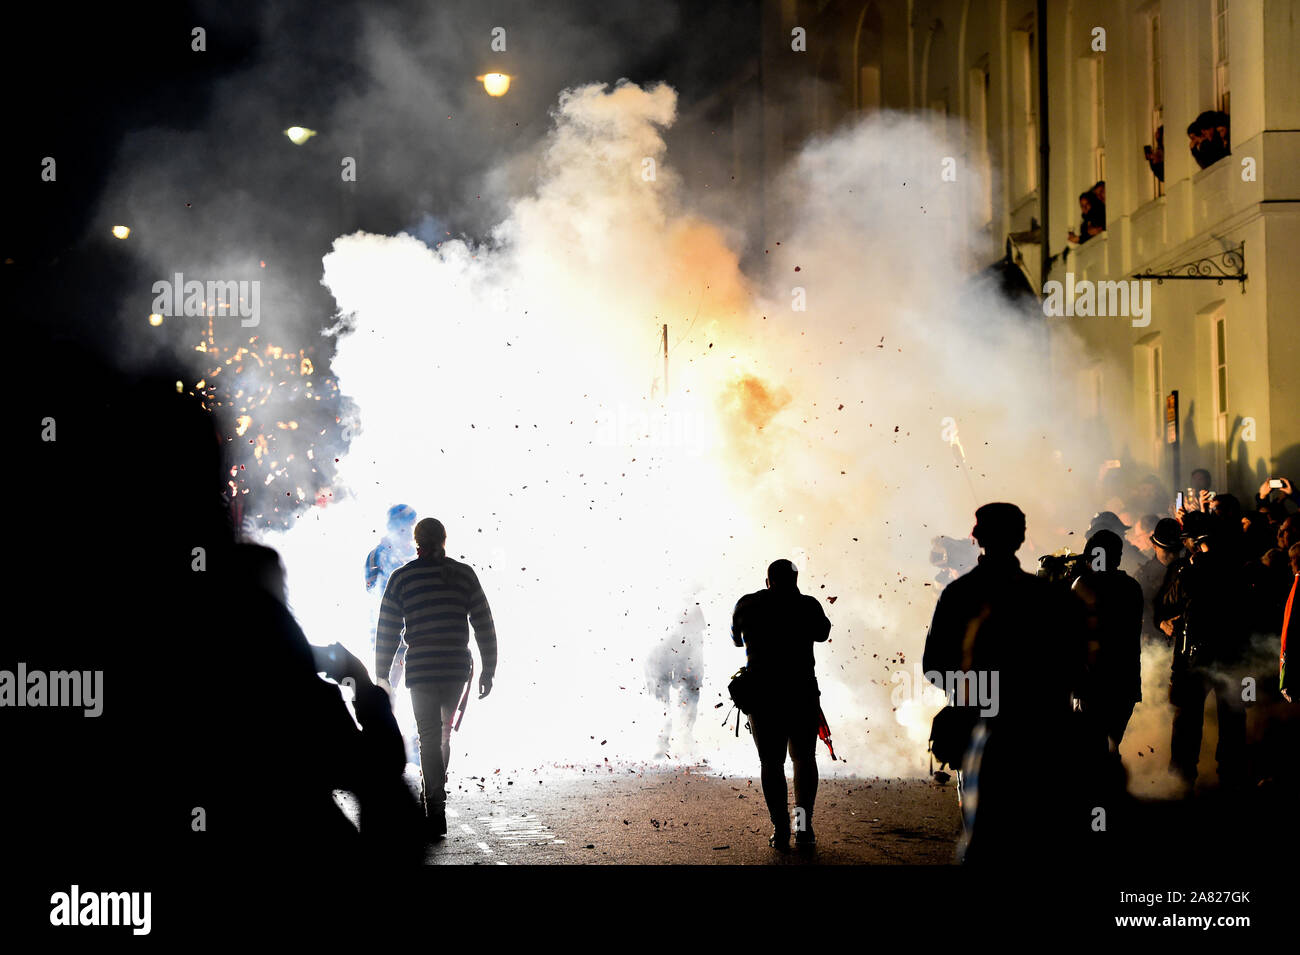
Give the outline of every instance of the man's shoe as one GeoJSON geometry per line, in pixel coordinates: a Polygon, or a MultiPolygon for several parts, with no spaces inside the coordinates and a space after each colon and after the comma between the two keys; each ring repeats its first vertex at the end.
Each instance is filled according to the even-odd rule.
{"type": "Polygon", "coordinates": [[[441,839],[445,837],[447,833],[447,825],[446,821],[445,810],[441,808],[432,808],[428,811],[427,820],[427,829],[429,837],[431,841],[441,839]]]}
{"type": "Polygon", "coordinates": [[[774,830],[768,840],[769,846],[779,851],[788,851],[789,847],[790,834],[788,831],[774,830]]]}
{"type": "Polygon", "coordinates": [[[814,831],[809,827],[795,833],[795,843],[797,848],[804,849],[812,848],[816,842],[814,831]]]}

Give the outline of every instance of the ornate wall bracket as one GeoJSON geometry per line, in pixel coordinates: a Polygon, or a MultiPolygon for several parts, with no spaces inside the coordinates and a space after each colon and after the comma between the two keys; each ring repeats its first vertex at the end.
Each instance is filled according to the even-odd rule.
{"type": "Polygon", "coordinates": [[[1133,274],[1135,279],[1155,279],[1159,285],[1166,280],[1215,280],[1220,286],[1225,281],[1238,281],[1244,293],[1247,276],[1244,263],[1244,241],[1239,246],[1224,250],[1214,255],[1204,257],[1178,265],[1166,271],[1156,272],[1141,272],[1133,274]]]}

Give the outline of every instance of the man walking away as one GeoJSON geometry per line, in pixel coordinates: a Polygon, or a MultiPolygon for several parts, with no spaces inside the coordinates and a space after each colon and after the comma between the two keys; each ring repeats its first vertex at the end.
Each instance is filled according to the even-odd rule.
{"type": "Polygon", "coordinates": [[[377,636],[376,675],[386,675],[403,633],[408,648],[406,674],[418,730],[425,811],[431,838],[446,835],[445,787],[452,723],[460,697],[471,675],[472,659],[469,649],[469,624],[473,626],[484,668],[479,681],[479,699],[486,697],[491,690],[497,662],[497,640],[489,606],[473,568],[445,556],[446,531],[441,522],[427,517],[414,526],[417,558],[392,573],[382,601],[377,636]]]}
{"type": "Polygon", "coordinates": [[[797,820],[796,845],[810,848],[815,842],[812,822],[818,779],[815,748],[820,723],[819,690],[815,675],[814,643],[827,641],[832,626],[817,598],[798,592],[796,567],[784,558],[769,565],[765,589],[744,596],[737,602],[733,615],[732,642],[747,649],[747,679],[752,682],[754,703],[748,718],[760,759],[762,788],[774,829],[768,843],[779,850],[788,849],[791,825],[788,812],[785,761],[787,750],[793,763],[794,793],[797,820]]]}
{"type": "MultiPolygon", "coordinates": [[[[941,684],[964,674],[993,689],[991,703],[971,715],[972,730],[966,744],[959,789],[965,828],[961,858],[966,864],[1035,864],[1060,857],[1070,858],[1090,820],[1083,788],[1072,778],[1060,794],[1044,795],[1041,784],[1043,761],[1052,760],[1076,774],[1081,758],[1074,738],[1072,696],[1083,684],[1087,653],[1077,597],[1021,569],[1016,552],[1025,540],[1025,514],[1013,504],[998,502],[980,506],[971,535],[983,550],[976,567],[941,591],[924,650],[922,665],[930,679],[941,684]]],[[[952,703],[962,705],[952,687],[944,686],[952,703]]],[[[964,706],[978,706],[967,697],[964,706]]]]}
{"type": "Polygon", "coordinates": [[[699,604],[701,591],[697,588],[686,595],[685,606],[677,615],[665,634],[647,657],[646,666],[647,688],[652,697],[664,707],[664,720],[659,734],[655,758],[663,758],[674,752],[680,757],[693,755],[695,749],[694,730],[703,679],[703,647],[706,622],[699,604]],[[673,738],[674,712],[682,713],[678,722],[679,736],[673,738]],[[678,703],[672,705],[674,694],[678,703]]]}

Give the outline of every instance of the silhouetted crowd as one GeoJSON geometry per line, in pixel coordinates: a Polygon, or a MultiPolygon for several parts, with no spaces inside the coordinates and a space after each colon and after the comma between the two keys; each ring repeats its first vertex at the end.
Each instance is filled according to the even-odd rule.
{"type": "MultiPolygon", "coordinates": [[[[468,698],[468,627],[472,623],[484,662],[478,696],[491,691],[496,651],[490,612],[471,570],[445,556],[446,530],[430,518],[415,525],[416,559],[388,572],[376,673],[388,675],[398,631],[415,638],[406,668],[436,688],[416,714],[424,765],[423,805],[405,778],[406,752],[387,692],[343,646],[311,647],[287,606],[284,569],[273,549],[241,541],[232,522],[224,452],[210,413],[169,374],[125,379],[70,348],[64,352],[68,379],[90,383],[82,390],[18,396],[19,408],[51,435],[25,463],[44,506],[14,508],[18,538],[29,543],[28,604],[54,617],[54,623],[16,627],[11,645],[29,668],[103,670],[104,716],[87,720],[80,711],[11,710],[10,765],[22,767],[22,784],[0,787],[13,849],[193,865],[275,859],[365,865],[379,860],[419,862],[427,841],[446,831],[442,805],[447,727],[468,698]],[[136,461],[122,442],[126,423],[145,445],[165,441],[167,452],[136,461]],[[335,797],[350,792],[359,811],[350,819],[335,797]]],[[[981,506],[971,535],[983,553],[954,538],[935,539],[942,587],[924,652],[923,667],[952,701],[936,720],[930,746],[939,760],[959,770],[965,860],[1013,859],[1086,848],[1100,811],[1121,810],[1125,781],[1118,754],[1142,691],[1143,644],[1169,653],[1170,765],[1189,788],[1196,782],[1205,701],[1213,694],[1217,706],[1219,787],[1240,789],[1294,771],[1292,757],[1246,747],[1248,706],[1295,696],[1285,667],[1300,572],[1300,517],[1289,480],[1266,481],[1248,509],[1230,494],[1214,494],[1202,470],[1168,517],[1150,513],[1129,525],[1111,510],[1095,515],[1082,554],[1045,558],[1036,575],[1022,569],[1015,554],[1025,540],[1025,515],[1011,503],[981,506]],[[1043,793],[1044,767],[1058,767],[1074,781],[1063,793],[1043,793]]],[[[817,600],[798,591],[796,567],[779,560],[768,568],[768,588],[741,598],[733,618],[733,638],[748,654],[751,722],[778,848],[791,838],[784,767],[787,752],[795,762],[795,840],[810,846],[817,779],[813,746],[823,726],[811,648],[829,635],[830,623],[817,600]]]]}
{"type": "Polygon", "coordinates": [[[937,539],[932,560],[940,565],[941,592],[922,660],[927,679],[944,689],[950,703],[934,720],[930,750],[939,761],[957,769],[964,826],[961,855],[966,862],[1004,861],[1072,850],[1084,854],[1102,844],[1086,838],[1126,807],[1126,776],[1118,754],[1135,707],[1143,698],[1143,645],[1168,653],[1168,702],[1174,711],[1167,763],[1188,796],[1195,791],[1207,698],[1216,700],[1218,789],[1236,793],[1294,774],[1291,758],[1263,733],[1259,746],[1247,747],[1247,707],[1293,701],[1285,660],[1300,574],[1300,517],[1290,481],[1265,481],[1248,511],[1233,495],[1211,492],[1209,473],[1199,469],[1166,518],[1150,513],[1131,526],[1110,510],[1094,515],[1082,553],[1043,556],[1036,575],[1022,570],[1014,553],[1025,540],[1025,515],[1013,504],[988,504],[978,510],[972,536],[983,551],[969,572],[957,574],[951,559],[969,556],[946,539],[937,539]],[[1059,761],[1077,772],[1061,797],[1044,798],[1037,783],[1043,760],[1059,761]]]}
{"type": "Polygon", "coordinates": [[[16,396],[20,412],[54,430],[23,463],[42,506],[15,508],[16,532],[28,545],[27,600],[55,617],[51,625],[16,628],[11,642],[16,658],[35,668],[103,670],[103,716],[85,720],[79,710],[14,709],[7,714],[7,765],[20,768],[0,792],[0,804],[15,854],[194,867],[310,866],[317,860],[342,867],[379,859],[418,862],[424,857],[419,801],[404,778],[407,757],[385,691],[372,683],[365,666],[340,646],[313,649],[286,604],[284,571],[274,550],[241,541],[232,518],[224,447],[201,398],[178,391],[174,373],[125,378],[70,344],[61,349],[63,378],[81,386],[16,396]],[[359,824],[349,819],[334,796],[351,792],[358,806],[359,824]],[[351,686],[349,707],[339,685],[351,686]]]}

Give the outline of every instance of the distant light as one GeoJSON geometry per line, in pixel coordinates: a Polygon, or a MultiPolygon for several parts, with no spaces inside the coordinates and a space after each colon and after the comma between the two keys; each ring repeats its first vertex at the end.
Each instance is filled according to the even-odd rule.
{"type": "Polygon", "coordinates": [[[511,81],[511,77],[503,73],[489,73],[476,78],[483,83],[485,90],[490,96],[497,97],[503,96],[508,91],[511,81]]]}
{"type": "Polygon", "coordinates": [[[148,317],[149,324],[152,326],[157,327],[163,323],[163,315],[156,313],[151,313],[148,317]]]}
{"type": "Polygon", "coordinates": [[[125,240],[130,234],[130,228],[123,225],[116,225],[112,227],[112,233],[118,240],[125,240]]]}
{"type": "Polygon", "coordinates": [[[313,136],[317,135],[316,131],[306,128],[298,126],[292,126],[284,131],[285,135],[296,145],[301,145],[313,136]]]}

